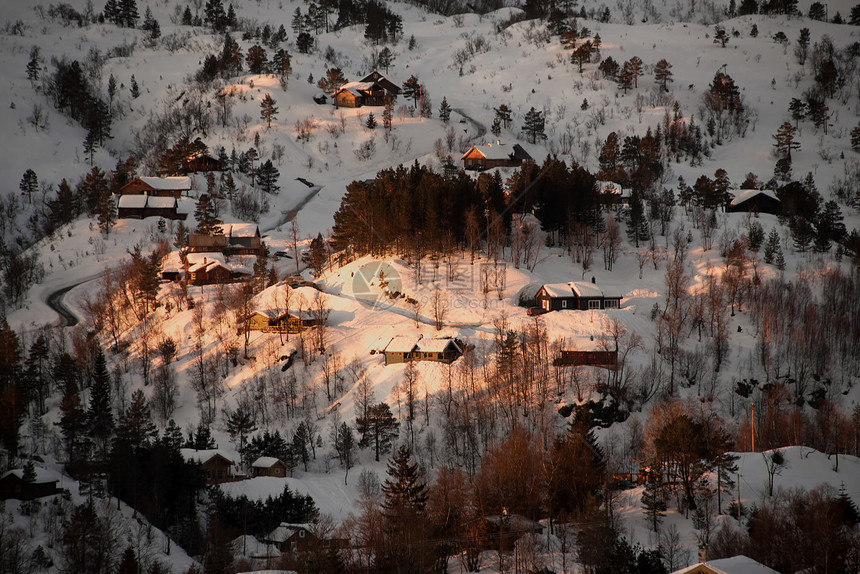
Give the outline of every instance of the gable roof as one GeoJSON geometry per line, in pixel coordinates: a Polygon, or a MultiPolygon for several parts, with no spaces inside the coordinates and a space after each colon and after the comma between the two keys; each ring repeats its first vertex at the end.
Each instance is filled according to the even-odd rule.
{"type": "Polygon", "coordinates": [[[343,91],[346,91],[358,97],[364,96],[366,92],[370,92],[375,88],[379,88],[378,84],[373,81],[368,82],[349,82],[345,84],[332,95],[335,95],[343,91]]]}
{"type": "Polygon", "coordinates": [[[214,227],[227,237],[256,237],[260,236],[259,228],[257,224],[253,223],[227,223],[219,224],[214,227]]]}
{"type": "Polygon", "coordinates": [[[272,542],[281,543],[285,542],[288,539],[296,532],[300,530],[310,531],[310,524],[306,523],[290,524],[292,523],[282,523],[266,536],[265,540],[272,542]]]}
{"type": "Polygon", "coordinates": [[[454,340],[455,339],[441,338],[422,338],[417,341],[416,346],[418,351],[423,352],[433,352],[440,353],[445,351],[448,347],[453,345],[454,349],[459,352],[463,352],[454,340]]]}
{"type": "Polygon", "coordinates": [[[199,450],[188,448],[181,448],[180,452],[184,460],[188,462],[203,464],[216,457],[221,457],[231,464],[233,464],[232,458],[224,451],[220,449],[211,449],[199,450]]]}
{"type": "Polygon", "coordinates": [[[569,283],[552,283],[550,284],[544,284],[541,289],[546,292],[547,295],[552,298],[573,297],[574,295],[569,283]]]}
{"type": "Polygon", "coordinates": [[[558,283],[544,284],[541,289],[545,291],[549,297],[554,298],[576,297],[581,298],[622,298],[621,294],[606,291],[598,285],[590,282],[574,281],[564,283],[558,283]]]}
{"type": "Polygon", "coordinates": [[[261,456],[253,462],[251,466],[254,468],[270,468],[278,463],[285,464],[279,459],[275,457],[269,457],[261,456]]]}
{"type": "Polygon", "coordinates": [[[748,190],[739,190],[734,196],[730,203],[731,206],[736,206],[758,195],[762,195],[774,200],[779,203],[780,201],[773,191],[769,190],[750,189],[748,190]]]}
{"type": "Polygon", "coordinates": [[[208,271],[217,266],[229,269],[222,253],[218,252],[202,252],[198,253],[186,253],[186,260],[188,267],[188,271],[194,273],[199,272],[208,271]]]}
{"type": "Polygon", "coordinates": [[[518,143],[512,144],[507,143],[501,140],[496,140],[495,142],[491,142],[478,146],[473,146],[461,157],[465,158],[474,150],[488,160],[503,160],[520,159],[518,160],[532,159],[531,155],[518,143]]]}
{"type": "Polygon", "coordinates": [[[715,560],[697,564],[688,567],[674,572],[673,574],[683,574],[697,572],[710,572],[714,574],[779,574],[775,570],[763,565],[756,561],[743,555],[738,555],[733,557],[715,560]]]}
{"type": "Polygon", "coordinates": [[[415,336],[399,335],[392,338],[386,346],[384,347],[383,352],[391,352],[408,353],[412,352],[415,348],[419,338],[415,336]]]}
{"type": "Polygon", "coordinates": [[[185,191],[191,189],[191,178],[186,176],[162,177],[153,177],[141,176],[136,178],[156,190],[166,191],[179,190],[185,191]]]}
{"type": "Polygon", "coordinates": [[[360,81],[362,82],[375,82],[387,91],[395,95],[400,95],[401,89],[398,85],[381,74],[378,70],[375,70],[360,81]]]}
{"type": "Polygon", "coordinates": [[[146,207],[148,196],[146,195],[121,195],[117,203],[117,207],[121,209],[142,209],[146,207]]]}
{"type": "MultiPolygon", "coordinates": [[[[61,477],[55,472],[39,467],[34,468],[36,476],[34,482],[36,484],[54,483],[59,481],[61,477]]],[[[19,479],[23,480],[23,476],[24,472],[23,468],[9,470],[0,477],[0,480],[4,480],[11,476],[17,477],[19,479]]]]}

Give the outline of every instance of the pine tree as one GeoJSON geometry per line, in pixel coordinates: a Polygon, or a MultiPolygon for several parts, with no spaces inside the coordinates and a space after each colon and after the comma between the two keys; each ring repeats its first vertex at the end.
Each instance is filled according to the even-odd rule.
{"type": "Polygon", "coordinates": [[[578,64],[578,70],[580,74],[583,72],[583,67],[584,63],[589,62],[593,51],[593,44],[589,40],[578,45],[574,50],[571,56],[571,62],[578,64]]]}
{"type": "Polygon", "coordinates": [[[500,104],[499,108],[494,108],[495,114],[496,119],[500,122],[505,129],[508,129],[512,120],[511,114],[511,110],[508,105],[504,104],[500,104]]]}
{"type": "Polygon", "coordinates": [[[135,28],[139,15],[136,3],[136,0],[119,0],[118,4],[119,20],[119,25],[128,28],[135,28]]]}
{"type": "Polygon", "coordinates": [[[413,100],[413,105],[417,107],[422,91],[422,87],[415,75],[413,75],[402,85],[402,91],[404,98],[411,99],[413,100]]]}
{"type": "Polygon", "coordinates": [[[87,420],[89,431],[94,439],[102,457],[107,455],[109,440],[113,430],[114,422],[111,405],[110,378],[104,352],[99,348],[94,363],[92,375],[92,382],[89,405],[87,412],[87,420]]]}
{"type": "Polygon", "coordinates": [[[523,128],[532,144],[536,143],[537,139],[544,139],[547,137],[545,133],[545,120],[542,112],[537,111],[534,107],[532,107],[525,115],[523,128]]]}
{"type": "Polygon", "coordinates": [[[800,149],[800,143],[794,139],[795,128],[788,122],[784,122],[779,128],[776,134],[772,136],[775,141],[774,147],[776,147],[778,155],[791,161],[791,150],[795,150],[800,149]]]}
{"type": "Polygon", "coordinates": [[[120,15],[119,8],[117,0],[107,0],[103,10],[103,15],[105,20],[112,23],[116,25],[120,25],[120,15]]]}
{"type": "Polygon", "coordinates": [[[40,76],[41,66],[42,61],[40,48],[37,46],[33,46],[30,51],[30,57],[26,66],[27,76],[33,86],[40,76]]]}
{"type": "Polygon", "coordinates": [[[296,39],[296,46],[299,52],[303,54],[307,54],[313,49],[314,43],[314,38],[309,33],[305,32],[301,32],[296,39]]]}
{"type": "Polygon", "coordinates": [[[654,72],[655,76],[655,80],[661,87],[664,92],[668,92],[667,83],[672,81],[672,74],[671,70],[672,66],[667,60],[661,59],[655,66],[654,72]]]}
{"type": "Polygon", "coordinates": [[[497,137],[500,136],[501,132],[501,125],[500,121],[498,117],[494,118],[494,119],[490,130],[493,135],[497,137]]]}
{"type": "Polygon", "coordinates": [[[334,446],[341,464],[346,471],[344,481],[346,486],[349,470],[355,463],[355,457],[356,441],[352,430],[344,421],[335,431],[335,442],[334,446]]]}
{"type": "Polygon", "coordinates": [[[729,36],[726,30],[721,26],[716,26],[715,29],[713,43],[718,44],[723,48],[725,48],[729,40],[729,36]]]}
{"type": "Polygon", "coordinates": [[[108,236],[112,227],[116,224],[117,218],[116,206],[112,195],[109,191],[105,190],[99,197],[95,212],[97,216],[98,225],[102,233],[106,236],[108,236]]]}
{"type": "Polygon", "coordinates": [[[249,71],[254,74],[261,74],[265,72],[268,65],[268,60],[266,52],[260,45],[255,45],[248,49],[246,60],[249,71]]]}
{"type": "Polygon", "coordinates": [[[256,176],[256,181],[262,191],[268,194],[274,195],[278,193],[281,187],[277,183],[280,176],[279,170],[274,166],[271,160],[268,160],[259,166],[256,176]]]}
{"type": "Polygon", "coordinates": [[[196,229],[196,233],[211,235],[215,232],[217,224],[219,223],[215,209],[215,205],[210,195],[205,193],[200,195],[196,204],[194,216],[198,223],[196,229]]]}
{"type": "Polygon", "coordinates": [[[261,119],[267,120],[267,129],[271,127],[272,120],[276,118],[279,111],[275,101],[269,93],[266,93],[260,104],[261,108],[261,113],[260,111],[261,119]]]}
{"type": "Polygon", "coordinates": [[[130,94],[133,99],[139,98],[140,94],[140,90],[137,82],[133,73],[130,80],[130,94]]]}
{"type": "Polygon", "coordinates": [[[623,90],[624,94],[633,87],[634,77],[633,67],[628,59],[622,66],[616,77],[616,82],[619,88],[623,90]]]}
{"type": "Polygon", "coordinates": [[[311,268],[315,277],[319,277],[326,263],[327,258],[327,254],[325,241],[320,232],[317,237],[312,240],[310,246],[309,250],[302,255],[302,260],[307,266],[311,268]]]}
{"type": "Polygon", "coordinates": [[[376,128],[378,124],[373,113],[374,112],[370,112],[365,122],[365,127],[368,129],[372,130],[376,128]]]}
{"type": "Polygon", "coordinates": [[[359,444],[363,449],[369,446],[374,446],[375,459],[378,463],[381,454],[385,454],[390,450],[392,440],[399,435],[399,424],[391,413],[389,405],[383,402],[370,406],[366,417],[357,417],[356,422],[357,431],[362,434],[359,444]]]}
{"type": "Polygon", "coordinates": [[[23,194],[27,195],[28,204],[32,204],[32,195],[38,191],[39,187],[38,182],[38,178],[34,170],[28,168],[24,173],[21,181],[19,184],[19,188],[23,194]]]}
{"type": "Polygon", "coordinates": [[[226,422],[227,431],[233,441],[238,443],[238,450],[247,464],[246,440],[248,436],[257,430],[256,422],[254,418],[254,411],[250,408],[245,408],[240,405],[236,410],[228,414],[226,422]]]}
{"type": "Polygon", "coordinates": [[[23,468],[22,479],[25,484],[31,484],[35,483],[37,479],[37,475],[34,462],[32,459],[28,459],[23,468]]]}
{"type": "Polygon", "coordinates": [[[851,146],[854,151],[860,152],[860,122],[858,125],[853,128],[850,133],[851,142],[851,146]]]}
{"type": "Polygon", "coordinates": [[[393,126],[393,99],[390,95],[386,95],[385,100],[385,104],[382,115],[382,119],[383,127],[386,132],[386,134],[390,134],[393,126]]]}
{"type": "Polygon", "coordinates": [[[657,480],[648,480],[646,484],[641,496],[641,503],[652,530],[656,533],[658,531],[666,510],[666,504],[662,486],[657,480]]]}
{"type": "Polygon", "coordinates": [[[446,125],[449,123],[451,111],[451,108],[447,102],[447,100],[444,96],[440,106],[439,113],[439,117],[442,122],[446,125]]]}

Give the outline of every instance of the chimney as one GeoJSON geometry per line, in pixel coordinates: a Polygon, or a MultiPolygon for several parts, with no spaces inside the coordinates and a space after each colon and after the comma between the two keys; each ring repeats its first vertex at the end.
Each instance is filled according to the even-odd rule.
{"type": "Polygon", "coordinates": [[[501,141],[499,140],[497,140],[496,144],[499,145],[501,145],[501,141]]]}

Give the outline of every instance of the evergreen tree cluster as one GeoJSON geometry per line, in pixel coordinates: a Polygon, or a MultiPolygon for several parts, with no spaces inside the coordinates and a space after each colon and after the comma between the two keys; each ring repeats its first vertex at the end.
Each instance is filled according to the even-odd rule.
{"type": "Polygon", "coordinates": [[[518,213],[534,212],[541,221],[544,229],[563,237],[570,233],[573,225],[580,223],[596,226],[599,222],[599,202],[594,177],[580,166],[567,167],[564,161],[548,158],[541,167],[528,160],[510,179],[509,200],[505,199],[502,182],[497,175],[483,174],[475,181],[462,171],[447,177],[419,164],[380,171],[374,180],[350,183],[336,215],[331,247],[358,255],[367,254],[402,253],[420,256],[465,248],[469,243],[483,236],[487,240],[507,236],[511,223],[511,211],[518,213]]]}
{"type": "Polygon", "coordinates": [[[82,65],[76,60],[70,62],[63,59],[54,61],[56,69],[47,83],[47,92],[57,110],[78,122],[88,131],[84,144],[91,163],[93,150],[97,147],[103,146],[106,139],[111,139],[112,112],[108,103],[101,97],[99,87],[90,83],[82,65]]]}
{"type": "Polygon", "coordinates": [[[221,526],[233,532],[231,538],[243,533],[264,537],[283,522],[298,524],[314,522],[319,516],[319,512],[312,498],[308,495],[295,494],[286,484],[282,493],[276,497],[269,496],[266,500],[249,500],[245,494],[235,498],[223,493],[218,486],[211,487],[209,492],[214,508],[212,517],[217,518],[221,526]]]}
{"type": "Polygon", "coordinates": [[[136,0],[108,0],[105,5],[103,11],[103,19],[120,27],[135,28],[139,15],[136,0]]]}

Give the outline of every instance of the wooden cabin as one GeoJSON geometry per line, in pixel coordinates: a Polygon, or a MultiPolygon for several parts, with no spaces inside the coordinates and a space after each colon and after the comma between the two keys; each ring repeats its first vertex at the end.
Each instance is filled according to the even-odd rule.
{"type": "Polygon", "coordinates": [[[620,308],[621,294],[605,293],[600,287],[593,283],[579,282],[574,281],[566,283],[546,284],[542,286],[535,297],[537,306],[547,311],[566,310],[592,310],[615,309],[620,308]]]}
{"type": "Polygon", "coordinates": [[[617,351],[584,351],[562,350],[559,356],[553,360],[553,366],[592,366],[613,369],[617,368],[617,351]]]}
{"type": "Polygon", "coordinates": [[[221,284],[233,282],[233,273],[224,260],[223,254],[214,252],[205,252],[203,253],[187,253],[185,257],[185,278],[187,283],[193,285],[198,285],[221,284]]]}
{"type": "Polygon", "coordinates": [[[134,179],[125,185],[120,190],[120,194],[125,195],[145,195],[155,196],[180,198],[184,193],[186,196],[191,189],[191,178],[186,176],[168,177],[146,177],[142,176],[134,179]]]}
{"type": "Polygon", "coordinates": [[[307,310],[284,312],[280,312],[275,310],[267,309],[265,310],[258,310],[251,314],[248,319],[249,325],[249,330],[273,333],[280,333],[297,334],[319,325],[319,319],[314,316],[314,314],[307,310]]]}
{"type": "Polygon", "coordinates": [[[224,223],[217,226],[221,234],[225,239],[226,243],[226,253],[233,255],[257,255],[261,253],[263,245],[259,228],[255,223],[224,223]]]}
{"type": "Polygon", "coordinates": [[[750,189],[752,190],[739,190],[726,206],[726,212],[735,213],[746,213],[751,212],[777,215],[781,209],[781,203],[773,191],[767,190],[750,189]]]}
{"type": "Polygon", "coordinates": [[[516,167],[521,165],[524,160],[533,158],[520,144],[510,144],[497,140],[496,142],[470,148],[462,157],[465,170],[482,170],[500,167],[516,167]]]}
{"type": "Polygon", "coordinates": [[[390,96],[395,97],[401,93],[401,88],[396,84],[384,76],[375,69],[371,74],[360,80],[360,82],[374,82],[382,88],[390,96]]]}
{"type": "Polygon", "coordinates": [[[16,499],[21,500],[32,500],[56,494],[61,491],[56,487],[59,480],[53,473],[37,467],[34,481],[28,482],[24,480],[24,469],[9,470],[0,477],[0,500],[16,499]]]}
{"type": "Polygon", "coordinates": [[[118,198],[117,205],[117,216],[121,219],[144,219],[150,217],[160,217],[165,219],[178,220],[184,220],[188,214],[178,213],[178,202],[176,198],[171,196],[153,196],[145,194],[143,195],[122,195],[118,198]]]}
{"type": "Polygon", "coordinates": [[[737,555],[733,557],[707,561],[705,556],[699,557],[702,561],[696,564],[675,571],[673,574],[778,574],[776,571],[754,560],[743,555],[737,555]]]}
{"type": "Polygon", "coordinates": [[[204,152],[197,152],[185,158],[182,164],[182,173],[221,171],[222,169],[220,160],[204,152]]]}
{"type": "Polygon", "coordinates": [[[217,449],[197,450],[188,448],[184,448],[180,450],[183,457],[187,462],[200,464],[205,477],[207,484],[217,484],[239,480],[246,478],[244,474],[239,472],[234,461],[221,451],[217,449]]]}
{"type": "Polygon", "coordinates": [[[285,463],[276,457],[260,457],[251,464],[253,477],[258,477],[262,476],[267,477],[271,477],[284,478],[287,473],[287,467],[285,463]]]}
{"type": "Polygon", "coordinates": [[[343,107],[356,108],[364,106],[384,106],[387,93],[385,89],[376,82],[350,82],[345,84],[332,95],[333,100],[335,107],[343,107]]]}
{"type": "Polygon", "coordinates": [[[449,338],[428,338],[409,336],[396,336],[389,341],[382,351],[384,355],[386,365],[416,361],[430,361],[450,364],[463,354],[463,345],[455,339],[449,338]]]}

